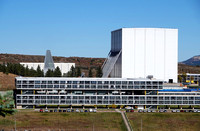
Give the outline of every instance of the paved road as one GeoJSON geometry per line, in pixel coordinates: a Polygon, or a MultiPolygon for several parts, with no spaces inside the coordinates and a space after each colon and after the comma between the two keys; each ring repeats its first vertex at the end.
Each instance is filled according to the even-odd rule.
{"type": "Polygon", "coordinates": [[[119,111],[117,108],[116,111],[117,112],[121,113],[123,119],[125,124],[128,131],[132,131],[130,125],[129,127],[129,123],[127,119],[126,118],[124,111],[119,111]]]}

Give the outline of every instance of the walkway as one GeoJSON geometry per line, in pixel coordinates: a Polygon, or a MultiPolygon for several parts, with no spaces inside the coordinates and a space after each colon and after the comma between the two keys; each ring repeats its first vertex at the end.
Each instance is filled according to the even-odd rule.
{"type": "Polygon", "coordinates": [[[123,111],[119,111],[117,108],[116,111],[117,112],[121,113],[123,119],[125,124],[128,131],[132,131],[132,129],[128,120],[125,115],[125,112],[123,111]]]}

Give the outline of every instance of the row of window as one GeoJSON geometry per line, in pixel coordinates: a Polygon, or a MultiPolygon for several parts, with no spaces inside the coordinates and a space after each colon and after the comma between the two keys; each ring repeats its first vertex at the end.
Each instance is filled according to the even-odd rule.
{"type": "Polygon", "coordinates": [[[127,85],[125,84],[132,85],[163,85],[163,82],[161,81],[25,81],[27,80],[22,81],[18,80],[17,83],[18,84],[115,84],[113,85],[117,84],[115,85],[119,84],[119,85],[123,84],[127,85]]]}
{"type": "Polygon", "coordinates": [[[119,99],[128,100],[132,99],[137,100],[151,100],[155,101],[160,100],[167,100],[171,101],[178,100],[200,100],[200,97],[173,97],[175,96],[167,97],[157,97],[153,96],[155,97],[147,96],[146,98],[143,96],[138,97],[140,96],[17,96],[17,99],[59,99],[57,100],[62,99],[92,99],[90,100],[95,99],[119,99]]]}
{"type": "Polygon", "coordinates": [[[200,101],[158,101],[160,102],[154,101],[139,101],[125,100],[121,101],[117,100],[116,101],[112,100],[97,101],[93,100],[59,100],[61,101],[57,100],[17,100],[17,104],[98,104],[96,105],[101,104],[117,104],[115,105],[120,104],[158,104],[160,105],[165,104],[163,105],[169,104],[173,105],[174,104],[193,104],[197,105],[200,104],[200,101]]]}
{"type": "Polygon", "coordinates": [[[123,85],[17,85],[17,89],[24,88],[43,88],[41,89],[46,88],[63,89],[74,89],[78,88],[82,89],[86,88],[87,89],[97,89],[95,88],[102,89],[163,89],[163,86],[139,86],[123,85]]]}

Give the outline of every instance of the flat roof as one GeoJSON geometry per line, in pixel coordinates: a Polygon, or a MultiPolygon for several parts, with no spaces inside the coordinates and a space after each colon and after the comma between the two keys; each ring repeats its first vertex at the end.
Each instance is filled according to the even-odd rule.
{"type": "Polygon", "coordinates": [[[122,80],[127,81],[133,81],[131,80],[136,81],[162,81],[163,83],[163,80],[154,79],[152,80],[153,79],[138,78],[97,78],[81,77],[19,77],[21,76],[15,78],[18,80],[21,80],[19,79],[26,80],[78,80],[76,81],[81,80],[81,81],[85,80],[86,81],[91,80],[92,82],[92,80],[96,81],[94,80],[99,81],[113,81],[111,80],[118,81],[124,81],[122,80]]]}

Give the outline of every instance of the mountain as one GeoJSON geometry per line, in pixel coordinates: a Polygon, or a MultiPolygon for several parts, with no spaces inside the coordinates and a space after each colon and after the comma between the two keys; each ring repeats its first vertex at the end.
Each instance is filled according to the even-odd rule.
{"type": "Polygon", "coordinates": [[[196,56],[195,56],[185,61],[181,62],[182,63],[187,65],[196,66],[200,66],[200,55],[196,56]]]}

